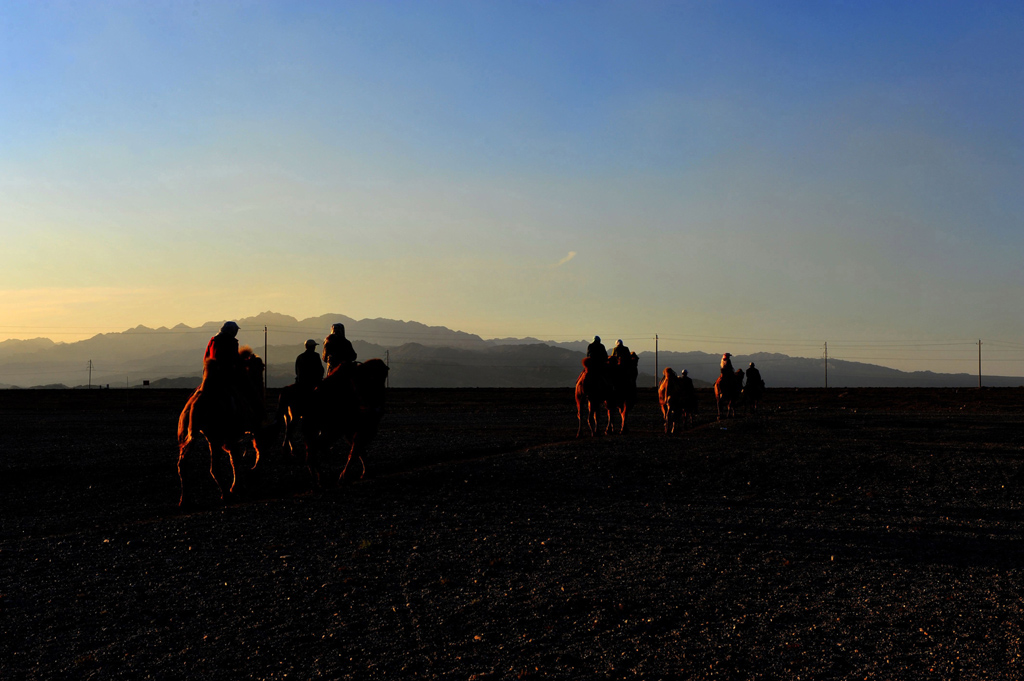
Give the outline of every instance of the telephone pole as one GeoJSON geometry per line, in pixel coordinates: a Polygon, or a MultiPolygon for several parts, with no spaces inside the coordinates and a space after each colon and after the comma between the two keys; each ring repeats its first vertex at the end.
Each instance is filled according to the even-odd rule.
{"type": "Polygon", "coordinates": [[[264,376],[263,378],[264,397],[266,396],[267,386],[267,379],[269,372],[268,354],[267,333],[267,325],[264,328],[264,376]]]}
{"type": "Polygon", "coordinates": [[[980,390],[982,387],[982,342],[979,338],[978,343],[978,386],[980,390]]]}
{"type": "MultiPolygon", "coordinates": [[[[389,349],[385,349],[385,362],[386,366],[390,369],[389,355],[389,349]]],[[[389,388],[390,376],[390,372],[389,370],[386,376],[386,388],[389,388]]]]}
{"type": "Polygon", "coordinates": [[[659,338],[657,333],[655,336],[655,386],[657,389],[659,382],[658,375],[659,371],[658,350],[658,342],[659,338]]]}
{"type": "Polygon", "coordinates": [[[824,358],[825,380],[825,388],[828,389],[828,362],[827,345],[827,341],[824,344],[824,358]]]}
{"type": "Polygon", "coordinates": [[[89,377],[88,382],[88,389],[92,390],[91,389],[91,376],[93,367],[93,363],[91,359],[89,360],[88,361],[88,372],[89,377]]]}

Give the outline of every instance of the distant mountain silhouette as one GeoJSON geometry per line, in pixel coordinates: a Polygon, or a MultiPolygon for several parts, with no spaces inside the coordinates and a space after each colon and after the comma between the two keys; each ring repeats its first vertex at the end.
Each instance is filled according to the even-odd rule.
{"type": "MultiPolygon", "coordinates": [[[[294,381],[294,360],[308,337],[321,342],[333,323],[343,323],[360,359],[387,357],[392,370],[389,379],[391,387],[569,387],[575,383],[588,341],[541,341],[535,338],[507,338],[486,340],[475,334],[409,321],[382,319],[357,320],[337,313],[300,320],[279,313],[265,312],[253,317],[238,319],[240,344],[251,346],[268,361],[268,385],[276,388],[294,381]],[[264,326],[270,346],[264,350],[264,326]]],[[[89,381],[88,362],[92,361],[92,386],[138,387],[147,379],[152,387],[190,387],[199,383],[206,341],[220,329],[221,321],[210,321],[196,328],[183,325],[153,329],[141,325],[118,333],[101,334],[79,342],[61,343],[44,338],[0,341],[0,388],[85,386],[89,381]]],[[[829,385],[837,387],[976,387],[977,375],[900,371],[864,363],[829,360],[829,385]]],[[[750,360],[756,362],[768,387],[816,387],[824,385],[824,361],[767,353],[733,357],[735,367],[745,369],[750,360]]],[[[656,375],[666,366],[687,370],[698,386],[708,386],[717,377],[720,354],[660,352],[656,367],[654,353],[640,353],[640,386],[654,387],[656,375]]],[[[985,386],[1015,386],[1024,384],[1022,377],[984,377],[985,386]]]]}

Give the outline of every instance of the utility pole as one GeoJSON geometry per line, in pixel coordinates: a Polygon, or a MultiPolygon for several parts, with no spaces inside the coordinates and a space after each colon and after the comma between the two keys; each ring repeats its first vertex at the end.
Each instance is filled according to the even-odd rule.
{"type": "MultiPolygon", "coordinates": [[[[390,369],[389,355],[389,349],[386,349],[385,354],[385,362],[386,366],[390,369]]],[[[386,377],[386,388],[389,388],[390,376],[390,370],[386,377]]]]}
{"type": "Polygon", "coordinates": [[[825,388],[828,389],[828,361],[827,346],[827,342],[825,342],[824,345],[825,382],[825,388]]]}
{"type": "Polygon", "coordinates": [[[264,397],[266,396],[267,386],[267,379],[269,372],[269,365],[267,355],[268,355],[267,332],[267,325],[264,328],[264,378],[263,384],[264,392],[264,397]]]}
{"type": "Polygon", "coordinates": [[[88,387],[91,391],[91,377],[93,366],[92,359],[88,360],[88,373],[89,371],[88,387]]]}
{"type": "Polygon", "coordinates": [[[982,342],[980,338],[978,341],[978,386],[980,390],[982,387],[982,342]]]}
{"type": "Polygon", "coordinates": [[[657,333],[655,336],[655,377],[655,386],[657,389],[658,385],[659,364],[658,355],[658,344],[659,338],[657,333]]]}

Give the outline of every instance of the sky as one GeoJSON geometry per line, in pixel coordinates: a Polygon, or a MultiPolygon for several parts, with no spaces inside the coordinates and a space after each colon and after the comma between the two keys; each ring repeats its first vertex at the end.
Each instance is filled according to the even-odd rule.
{"type": "Polygon", "coordinates": [[[989,373],[1024,376],[1024,8],[1021,2],[864,1],[494,2],[60,2],[8,0],[0,6],[0,339],[45,337],[68,342],[105,332],[241,318],[269,310],[302,318],[328,313],[420,321],[490,337],[621,338],[634,350],[661,350],[822,355],[901,368],[974,373],[981,339],[989,373]]]}

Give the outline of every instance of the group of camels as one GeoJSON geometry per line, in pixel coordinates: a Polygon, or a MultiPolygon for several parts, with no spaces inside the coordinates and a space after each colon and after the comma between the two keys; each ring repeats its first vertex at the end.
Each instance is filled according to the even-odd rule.
{"type": "MultiPolygon", "coordinates": [[[[348,455],[337,479],[346,480],[354,463],[360,465],[359,478],[367,471],[362,457],[376,433],[384,410],[388,366],[378,358],[333,369],[315,389],[301,389],[295,384],[282,389],[276,420],[266,425],[262,391],[263,362],[254,356],[254,361],[244,362],[245,376],[226,385],[209,377],[217,374],[214,359],[206,359],[202,383],[188,400],[178,420],[178,472],[181,489],[179,505],[185,505],[188,485],[183,467],[190,461],[199,461],[200,475],[208,474],[216,482],[222,498],[234,492],[239,477],[236,461],[253,470],[259,462],[261,448],[283,431],[283,447],[295,458],[302,457],[316,487],[323,486],[331,447],[341,439],[348,443],[348,455]],[[216,473],[214,463],[215,452],[224,452],[230,467],[230,483],[224,483],[216,473]],[[293,441],[297,424],[301,426],[304,446],[298,455],[293,441]],[[202,444],[198,457],[193,451],[202,444]]],[[[615,432],[615,413],[618,418],[618,433],[627,432],[627,416],[637,400],[638,357],[635,353],[603,359],[586,357],[575,388],[578,423],[577,438],[582,434],[584,417],[591,435],[598,435],[598,410],[607,412],[606,434],[615,432]]],[[[667,367],[657,390],[666,434],[691,424],[697,411],[697,393],[685,370],[679,375],[667,367]]],[[[734,370],[728,352],[721,360],[721,373],[713,387],[719,419],[733,415],[741,394],[755,410],[764,384],[758,379],[743,385],[743,372],[734,370]]]]}
{"type": "Polygon", "coordinates": [[[277,418],[271,425],[264,423],[265,408],[262,397],[262,363],[242,366],[257,367],[229,385],[209,380],[216,360],[207,359],[204,365],[203,381],[186,403],[178,422],[178,472],[181,489],[179,505],[186,505],[186,492],[195,477],[184,474],[183,467],[190,460],[200,461],[201,475],[207,470],[217,485],[222,499],[234,492],[239,477],[236,462],[253,462],[247,468],[254,469],[259,462],[261,448],[284,430],[283,448],[297,458],[293,441],[296,423],[301,425],[304,444],[302,457],[315,485],[324,485],[330,448],[342,438],[349,445],[347,458],[338,479],[345,481],[354,462],[361,467],[359,478],[365,473],[363,454],[375,435],[384,410],[387,366],[380,358],[338,367],[329,373],[317,387],[303,395],[295,385],[282,389],[277,418]],[[223,482],[215,472],[214,452],[225,452],[230,469],[230,482],[223,482]],[[199,446],[198,456],[193,452],[199,446]]]}
{"type": "MultiPolygon", "coordinates": [[[[625,432],[627,413],[635,405],[638,356],[633,352],[629,358],[610,358],[607,363],[587,357],[583,361],[584,369],[576,382],[575,393],[578,422],[577,437],[581,437],[585,411],[587,425],[592,435],[598,435],[597,413],[603,407],[607,414],[606,435],[616,431],[612,413],[619,414],[619,433],[625,432]]],[[[698,409],[697,392],[685,369],[679,376],[672,368],[665,368],[658,389],[658,395],[665,433],[673,434],[679,429],[691,425],[698,409]]],[[[733,369],[730,353],[724,353],[720,364],[721,372],[713,386],[718,418],[735,416],[735,409],[742,396],[755,411],[765,385],[758,374],[744,386],[744,371],[733,369]]]]}

